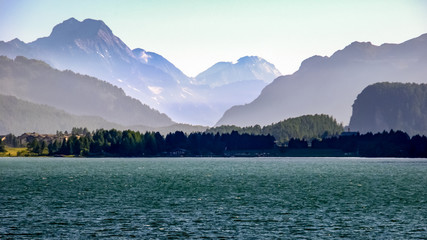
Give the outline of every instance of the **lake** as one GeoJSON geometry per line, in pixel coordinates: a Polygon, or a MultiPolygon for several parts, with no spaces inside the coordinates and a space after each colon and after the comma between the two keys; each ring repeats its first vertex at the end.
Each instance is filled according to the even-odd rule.
{"type": "Polygon", "coordinates": [[[322,239],[326,238],[373,239],[427,238],[427,159],[372,159],[350,158],[117,158],[113,159],[57,158],[0,158],[0,239],[74,239],[79,238],[126,239],[133,238],[154,239],[177,238],[254,239],[293,238],[322,239]]]}

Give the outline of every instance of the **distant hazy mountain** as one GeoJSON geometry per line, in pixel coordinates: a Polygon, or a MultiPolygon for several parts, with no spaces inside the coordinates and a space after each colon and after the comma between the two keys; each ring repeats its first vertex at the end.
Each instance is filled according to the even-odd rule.
{"type": "Polygon", "coordinates": [[[221,62],[216,64],[197,76],[192,85],[187,85],[186,90],[191,91],[193,98],[186,102],[175,103],[170,105],[168,112],[171,116],[182,117],[177,119],[180,122],[190,122],[196,119],[198,123],[211,126],[223,115],[224,111],[234,105],[248,103],[255,99],[266,85],[280,74],[274,65],[259,57],[253,56],[251,57],[241,57],[236,64],[229,62],[221,62]]]}
{"type": "Polygon", "coordinates": [[[212,126],[223,114],[227,109],[234,105],[239,104],[248,103],[257,97],[266,84],[259,80],[250,80],[246,81],[236,82],[212,88],[207,85],[202,85],[192,86],[192,90],[195,95],[196,93],[199,100],[198,102],[190,101],[186,103],[183,102],[170,105],[168,113],[176,117],[181,116],[180,118],[176,118],[178,122],[190,122],[195,121],[204,125],[212,126]]]}
{"type": "Polygon", "coordinates": [[[404,82],[427,83],[427,33],[419,37],[400,44],[384,44],[380,46],[376,46],[369,43],[354,42],[342,50],[336,52],[330,57],[315,56],[303,61],[298,71],[293,74],[277,78],[273,82],[263,89],[259,97],[249,104],[233,107],[225,112],[224,116],[218,121],[217,125],[229,125],[248,126],[257,124],[265,125],[280,121],[287,118],[310,114],[327,114],[336,118],[338,122],[349,123],[351,112],[351,107],[356,96],[367,86],[374,83],[387,81],[394,82],[404,82]]]}
{"type": "Polygon", "coordinates": [[[74,127],[86,127],[90,130],[94,130],[102,128],[107,129],[115,128],[116,129],[123,129],[124,127],[107,121],[99,117],[87,116],[81,116],[73,115],[49,106],[31,103],[12,96],[0,95],[0,122],[0,134],[4,135],[11,133],[17,135],[27,132],[49,133],[51,134],[57,131],[69,131],[74,127]]]}
{"type": "Polygon", "coordinates": [[[392,130],[401,130],[411,135],[419,134],[422,135],[427,135],[427,84],[379,83],[368,86],[357,97],[353,105],[353,113],[349,124],[350,129],[364,133],[369,132],[373,133],[392,130]]]}
{"type": "Polygon", "coordinates": [[[225,62],[218,62],[208,69],[196,76],[197,83],[202,84],[206,84],[212,87],[217,87],[232,83],[243,81],[254,80],[258,80],[268,84],[276,78],[281,75],[274,65],[259,57],[255,56],[247,56],[239,59],[237,63],[225,62]]]}
{"type": "MultiPolygon", "coordinates": [[[[195,124],[213,125],[222,115],[225,110],[234,105],[247,103],[253,100],[264,86],[275,78],[279,73],[273,65],[258,57],[243,57],[236,64],[228,63],[229,66],[222,69],[212,68],[200,75],[200,81],[191,79],[184,74],[170,62],[158,54],[144,50],[139,48],[132,50],[114,34],[110,28],[102,21],[89,19],[80,22],[72,17],[54,27],[50,36],[41,38],[27,44],[17,39],[7,42],[0,41],[0,55],[5,55],[12,59],[18,56],[42,60],[54,67],[61,70],[69,69],[75,72],[89,75],[108,82],[123,89],[125,93],[156,109],[167,114],[176,121],[195,124]],[[233,94],[222,94],[216,87],[239,82],[244,81],[248,83],[244,89],[237,88],[233,94]],[[216,75],[222,77],[216,79],[216,75]],[[255,85],[253,81],[259,81],[255,85]]],[[[231,89],[231,85],[223,88],[231,89]]]]}
{"type": "Polygon", "coordinates": [[[0,60],[0,94],[15,96],[21,99],[40,104],[46,104],[73,114],[84,115],[99,116],[109,121],[117,123],[125,126],[140,125],[144,125],[154,127],[161,127],[175,124],[169,117],[154,110],[135,99],[126,96],[122,89],[105,82],[92,77],[82,75],[69,71],[59,71],[52,68],[44,62],[36,60],[30,60],[23,57],[17,57],[14,61],[1,55],[0,60]]]}

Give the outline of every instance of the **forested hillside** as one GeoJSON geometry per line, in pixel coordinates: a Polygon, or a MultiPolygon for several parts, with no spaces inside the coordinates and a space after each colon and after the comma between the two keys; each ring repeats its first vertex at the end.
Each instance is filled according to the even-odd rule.
{"type": "Polygon", "coordinates": [[[261,134],[266,135],[271,134],[280,143],[288,142],[292,138],[304,139],[309,140],[322,137],[339,135],[343,130],[343,126],[337,123],[337,121],[331,117],[326,115],[306,115],[295,118],[290,118],[280,122],[262,127],[258,125],[248,127],[226,126],[222,126],[208,129],[207,132],[212,133],[231,133],[232,131],[236,131],[240,133],[245,133],[258,135],[261,134]]]}
{"type": "Polygon", "coordinates": [[[350,123],[350,128],[362,132],[360,133],[371,132],[379,132],[392,130],[400,130],[412,135],[420,134],[421,135],[427,135],[427,84],[401,83],[378,83],[369,86],[362,91],[357,97],[353,105],[353,112],[350,123]]]}

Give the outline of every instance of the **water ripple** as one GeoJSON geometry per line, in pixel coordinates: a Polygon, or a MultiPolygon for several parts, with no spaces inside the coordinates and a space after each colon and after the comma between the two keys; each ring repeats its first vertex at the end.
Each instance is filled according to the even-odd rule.
{"type": "Polygon", "coordinates": [[[427,235],[426,217],[427,209],[427,160],[384,159],[376,160],[367,159],[285,158],[231,159],[33,159],[0,158],[0,239],[69,239],[84,238],[123,239],[135,238],[154,239],[189,239],[193,238],[240,239],[298,238],[309,239],[340,238],[397,239],[404,238],[425,239],[427,235]]]}

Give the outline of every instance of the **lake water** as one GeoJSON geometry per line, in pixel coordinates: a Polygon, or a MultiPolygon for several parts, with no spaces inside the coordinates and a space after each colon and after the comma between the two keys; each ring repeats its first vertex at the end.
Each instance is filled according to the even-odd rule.
{"type": "Polygon", "coordinates": [[[345,238],[350,239],[427,239],[427,159],[290,158],[208,158],[92,159],[36,158],[1,158],[0,163],[0,239],[17,239],[52,238],[57,239],[96,238],[127,239],[131,238],[154,239],[176,238],[255,239],[290,238],[325,239],[345,238]]]}

